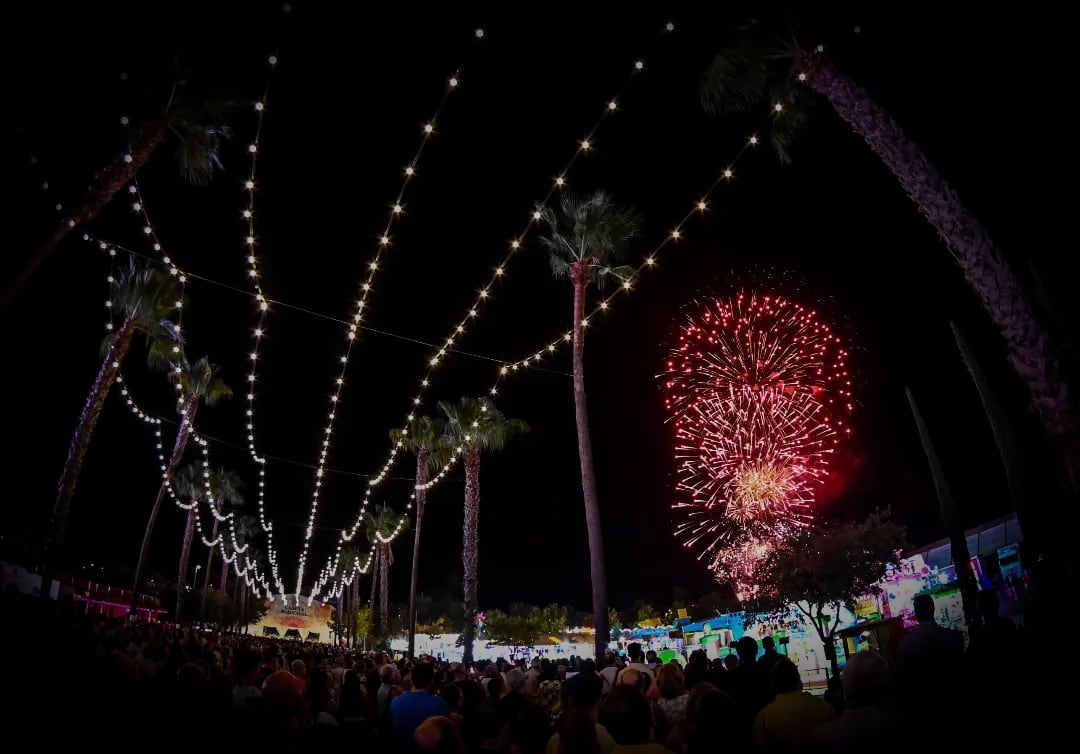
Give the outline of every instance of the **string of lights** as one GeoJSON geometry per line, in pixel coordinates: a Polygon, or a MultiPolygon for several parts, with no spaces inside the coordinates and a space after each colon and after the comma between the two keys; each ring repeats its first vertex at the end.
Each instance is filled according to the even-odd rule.
{"type": "MultiPolygon", "coordinates": [[[[500,262],[493,268],[489,278],[477,291],[475,297],[462,316],[450,330],[442,343],[428,358],[427,366],[410,403],[410,408],[401,425],[406,427],[415,417],[415,411],[422,403],[425,394],[431,385],[434,371],[446,358],[456,342],[478,318],[491,297],[491,291],[506,277],[508,265],[523,248],[528,235],[541,216],[537,209],[531,212],[521,231],[509,241],[508,248],[500,262]]],[[[599,116],[581,141],[564,167],[556,173],[545,195],[536,205],[544,206],[558,193],[567,187],[569,174],[577,161],[595,149],[595,137],[602,124],[620,109],[620,101],[632,83],[644,70],[644,59],[637,59],[632,64],[630,73],[620,91],[605,103],[599,116]]],[[[355,522],[342,536],[330,561],[334,562],[344,542],[350,541],[356,536],[374,491],[388,476],[404,444],[399,443],[392,446],[379,470],[370,479],[355,522]]],[[[663,34],[674,32],[674,24],[669,22],[664,27],[663,34]]],[[[318,592],[324,582],[317,582],[311,595],[318,592]]],[[[436,476],[440,479],[446,475],[441,471],[436,476]]],[[[411,510],[412,502],[407,505],[407,510],[411,510]]]]}
{"type": "Polygon", "coordinates": [[[247,149],[250,159],[248,176],[243,185],[247,201],[240,213],[246,228],[246,235],[244,239],[245,259],[248,266],[247,275],[250,280],[255,300],[256,324],[252,331],[253,344],[249,355],[250,369],[247,375],[246,410],[245,408],[247,450],[258,472],[256,510],[260,526],[266,535],[267,556],[271,569],[271,574],[280,591],[284,592],[278,568],[277,556],[273,540],[273,525],[266,517],[266,488],[267,458],[256,450],[255,418],[257,371],[260,345],[265,334],[269,305],[262,287],[256,251],[255,199],[257,188],[257,165],[264,120],[267,109],[272,75],[278,64],[277,55],[270,55],[267,60],[269,71],[262,97],[253,104],[256,120],[253,138],[247,149]]]}
{"type": "MultiPolygon", "coordinates": [[[[340,367],[334,380],[329,400],[330,404],[315,472],[308,519],[297,567],[296,594],[299,598],[319,503],[326,461],[331,448],[331,441],[340,400],[359,327],[365,315],[365,310],[378,273],[383,255],[391,245],[391,232],[397,220],[405,214],[404,198],[408,188],[417,174],[417,166],[425,149],[435,134],[436,123],[451,93],[457,90],[460,84],[461,66],[450,77],[432,117],[422,125],[420,141],[413,158],[404,167],[401,185],[391,205],[383,231],[377,240],[374,253],[367,265],[367,272],[350,321],[346,328],[346,341],[344,353],[340,358],[340,367]]],[[[474,40],[481,40],[484,36],[484,30],[479,28],[474,31],[474,40]]]]}
{"type": "MultiPolygon", "coordinates": [[[[720,185],[734,181],[736,165],[746,154],[761,142],[756,132],[749,136],[732,158],[708,187],[656,246],[644,256],[642,260],[613,292],[603,297],[582,321],[583,328],[588,326],[590,319],[609,311],[617,297],[632,292],[634,281],[646,271],[656,269],[660,255],[669,247],[685,237],[684,228],[691,219],[705,215],[709,210],[709,201],[720,185]]],[[[488,392],[491,396],[497,395],[499,386],[512,375],[557,352],[559,348],[572,342],[573,332],[567,331],[528,356],[501,364],[488,392]]],[[[465,445],[458,445],[445,465],[424,484],[414,486],[414,490],[406,507],[410,510],[418,491],[431,489],[447,476],[463,453],[465,445]]],[[[775,103],[771,117],[779,117],[783,111],[782,104],[775,103]]],[[[360,523],[359,519],[349,533],[355,535],[360,523]]]]}

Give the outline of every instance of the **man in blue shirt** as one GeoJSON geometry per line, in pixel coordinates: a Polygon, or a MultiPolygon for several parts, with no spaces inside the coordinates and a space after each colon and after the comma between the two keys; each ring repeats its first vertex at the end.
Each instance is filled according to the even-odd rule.
{"type": "Polygon", "coordinates": [[[441,697],[431,694],[430,690],[434,677],[434,669],[431,664],[422,662],[414,665],[411,676],[413,689],[393,699],[390,710],[395,752],[411,752],[416,750],[413,738],[416,728],[426,719],[433,716],[444,716],[448,714],[448,705],[441,697]]]}

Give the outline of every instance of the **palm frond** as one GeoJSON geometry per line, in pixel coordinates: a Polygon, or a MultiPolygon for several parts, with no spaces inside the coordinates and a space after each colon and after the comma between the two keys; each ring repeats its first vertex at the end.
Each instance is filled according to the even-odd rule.
{"type": "Polygon", "coordinates": [[[608,265],[624,256],[630,242],[638,233],[639,218],[631,208],[619,208],[607,192],[600,190],[584,196],[566,192],[560,198],[558,214],[549,208],[541,208],[541,221],[547,228],[548,234],[540,239],[550,253],[550,263],[553,274],[558,277],[567,276],[573,263],[590,260],[592,265],[608,265]]]}
{"type": "Polygon", "coordinates": [[[593,277],[599,289],[603,290],[609,285],[615,284],[620,285],[633,279],[635,275],[635,271],[633,267],[628,265],[620,265],[615,267],[607,266],[594,268],[593,277]]]}
{"type": "Polygon", "coordinates": [[[701,87],[701,98],[704,109],[711,114],[723,114],[749,111],[762,103],[768,91],[768,62],[761,46],[751,39],[744,39],[721,49],[704,75],[701,87]]]}
{"type": "Polygon", "coordinates": [[[176,122],[175,130],[179,138],[176,157],[181,173],[188,182],[196,186],[205,186],[211,181],[217,171],[224,170],[221,156],[222,144],[231,137],[231,131],[227,126],[215,121],[185,121],[176,122]]]}
{"type": "Polygon", "coordinates": [[[549,261],[553,275],[558,278],[568,277],[572,266],[563,257],[552,251],[549,255],[549,261]]]}

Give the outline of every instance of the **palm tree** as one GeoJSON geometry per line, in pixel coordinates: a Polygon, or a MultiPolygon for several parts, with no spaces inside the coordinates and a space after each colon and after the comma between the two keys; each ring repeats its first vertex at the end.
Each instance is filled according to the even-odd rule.
{"type": "Polygon", "coordinates": [[[167,362],[166,356],[180,341],[175,326],[167,319],[181,301],[182,290],[176,278],[158,269],[136,265],[133,261],[110,282],[111,307],[114,314],[119,315],[121,323],[106,340],[103,347],[103,359],[87,397],[72,439],[59,482],[42,566],[43,594],[47,596],[52,576],[62,557],[67,524],[77,484],[88,448],[108,395],[136,335],[140,335],[148,344],[148,361],[152,367],[163,367],[167,362]]]}
{"type": "Polygon", "coordinates": [[[619,208],[605,192],[599,191],[582,198],[567,194],[562,195],[558,214],[548,207],[538,207],[548,232],[542,241],[549,251],[552,270],[557,277],[569,277],[573,288],[573,390],[581,477],[590,555],[590,575],[592,586],[596,658],[602,658],[609,636],[606,579],[600,509],[592,453],[583,364],[585,299],[588,286],[595,282],[599,288],[611,281],[626,282],[632,275],[632,268],[617,265],[625,254],[629,241],[637,235],[637,219],[632,210],[619,208]]]}
{"type": "MultiPolygon", "coordinates": [[[[353,575],[352,583],[343,585],[340,600],[339,616],[348,632],[350,646],[356,646],[355,627],[356,623],[355,618],[359,604],[359,586],[361,574],[357,571],[353,575]]],[[[353,572],[354,566],[358,559],[364,558],[366,554],[357,545],[349,545],[343,548],[340,556],[339,567],[343,576],[353,572]]]]}
{"type": "Polygon", "coordinates": [[[384,505],[373,514],[368,512],[365,517],[365,528],[367,537],[374,549],[374,558],[371,569],[372,577],[371,609],[375,616],[373,621],[376,636],[382,639],[389,626],[388,618],[389,598],[388,570],[393,561],[391,545],[394,534],[407,524],[407,517],[397,515],[384,505]],[[377,582],[379,599],[377,613],[375,600],[377,582]]]}
{"type": "MultiPolygon", "coordinates": [[[[236,543],[240,548],[255,534],[258,521],[254,516],[247,515],[245,516],[234,516],[232,527],[236,537],[236,543]]],[[[225,551],[231,546],[231,537],[223,541],[219,546],[223,553],[219,587],[220,595],[218,621],[219,625],[224,625],[224,599],[227,594],[230,563],[226,561],[225,551]]],[[[233,559],[241,557],[238,550],[233,549],[233,559]]],[[[242,504],[241,497],[234,505],[242,504]]],[[[238,476],[234,482],[240,483],[238,476]]],[[[218,523],[215,518],[215,530],[218,523]]],[[[208,590],[204,589],[204,598],[208,590]]],[[[237,602],[235,606],[238,610],[239,606],[237,602]]],[[[243,581],[239,577],[236,581],[243,581]]],[[[210,548],[211,552],[215,548],[210,548]]]]}
{"type": "MultiPolygon", "coordinates": [[[[220,530],[220,522],[217,516],[225,516],[225,506],[236,507],[243,505],[244,499],[241,491],[244,485],[242,480],[236,472],[219,467],[210,474],[210,488],[212,497],[209,503],[214,513],[210,541],[217,541],[220,530]]],[[[217,548],[216,544],[208,548],[207,562],[205,568],[202,592],[201,614],[205,614],[213,564],[217,548]]],[[[222,567],[222,585],[221,592],[224,596],[224,586],[227,582],[228,564],[223,562],[222,567]]]]}
{"type": "Polygon", "coordinates": [[[157,150],[171,135],[177,142],[176,159],[182,176],[192,185],[203,186],[210,182],[215,172],[222,168],[221,149],[223,142],[229,138],[231,130],[225,125],[223,111],[229,104],[197,102],[188,97],[177,96],[179,83],[174,85],[169,100],[160,113],[137,127],[126,151],[116,156],[111,163],[95,176],[85,196],[69,215],[56,226],[35,250],[0,297],[0,310],[4,309],[21,290],[38,267],[50,256],[73,228],[85,225],[94,220],[125,186],[129,184],[157,150]]]}
{"type": "Polygon", "coordinates": [[[390,439],[396,446],[408,449],[416,458],[415,492],[416,510],[414,538],[408,609],[408,657],[414,657],[416,612],[415,609],[422,522],[426,500],[426,491],[424,487],[428,472],[441,464],[440,451],[446,447],[443,441],[444,425],[440,419],[423,416],[412,420],[407,427],[391,430],[390,439]]]}
{"type": "Polygon", "coordinates": [[[939,502],[941,519],[949,536],[953,562],[960,586],[964,614],[968,629],[976,631],[981,624],[977,604],[977,584],[971,562],[971,558],[958,508],[924,420],[910,389],[906,389],[906,394],[928,462],[939,502]]]}
{"type": "Polygon", "coordinates": [[[142,542],[134,578],[131,612],[134,616],[138,594],[143,584],[152,533],[170,484],[183,457],[192,429],[198,407],[202,402],[211,407],[232,394],[231,389],[218,377],[219,367],[210,363],[205,356],[192,364],[188,364],[178,374],[181,395],[187,395],[180,411],[181,418],[171,456],[165,471],[163,482],[160,487],[150,514],[142,542]]]}
{"type": "Polygon", "coordinates": [[[506,418],[488,398],[475,398],[463,397],[458,404],[439,402],[438,406],[446,417],[444,434],[446,444],[464,448],[465,486],[463,540],[463,597],[465,616],[465,624],[462,636],[464,644],[463,663],[472,663],[478,602],[478,544],[479,476],[481,452],[502,450],[513,436],[528,431],[528,425],[520,420],[506,418]]]}
{"type": "Polygon", "coordinates": [[[818,93],[887,166],[919,211],[936,230],[1005,339],[1010,364],[1028,386],[1030,395],[1075,490],[1080,462],[1080,422],[1067,390],[1058,356],[1019,282],[985,228],[962,204],[956,192],[913,141],[905,135],[899,124],[856,82],[830,63],[820,48],[810,52],[794,42],[766,38],[760,27],[752,27],[749,35],[719,52],[705,77],[702,96],[707,109],[718,112],[743,111],[762,103],[782,109],[785,115],[777,120],[771,139],[783,161],[789,159],[787,145],[797,128],[805,122],[812,102],[806,90],[818,93]]]}
{"type": "Polygon", "coordinates": [[[198,512],[198,502],[205,492],[203,477],[203,468],[201,463],[190,463],[178,472],[173,482],[174,491],[179,498],[190,500],[191,506],[187,514],[179,562],[177,581],[177,601],[175,615],[178,623],[180,619],[187,585],[187,572],[198,512]]]}

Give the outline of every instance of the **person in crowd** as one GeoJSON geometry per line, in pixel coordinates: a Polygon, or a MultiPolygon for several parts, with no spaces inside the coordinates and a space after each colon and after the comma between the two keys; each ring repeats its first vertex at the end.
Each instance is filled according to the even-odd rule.
{"type": "Polygon", "coordinates": [[[527,705],[510,723],[510,730],[508,750],[512,754],[543,754],[548,740],[551,735],[551,723],[548,715],[539,705],[527,705]]]}
{"type": "Polygon", "coordinates": [[[655,650],[649,649],[645,655],[645,663],[649,668],[655,672],[657,668],[660,664],[658,655],[655,650]]]}
{"type": "Polygon", "coordinates": [[[413,751],[429,754],[465,754],[466,750],[458,729],[448,717],[442,716],[432,716],[425,719],[418,724],[413,734],[413,751]]]}
{"type": "Polygon", "coordinates": [[[672,751],[688,754],[712,754],[725,748],[720,742],[732,743],[736,738],[739,720],[734,699],[726,692],[706,680],[696,684],[690,693],[684,716],[668,739],[667,744],[672,751]]]}
{"type": "Polygon", "coordinates": [[[960,675],[964,664],[964,639],[959,631],[941,626],[935,621],[935,605],[933,597],[928,594],[919,594],[914,598],[913,606],[918,625],[903,636],[898,643],[895,655],[897,674],[906,694],[914,700],[926,694],[938,699],[945,699],[952,693],[951,682],[960,675]]]}
{"type": "Polygon", "coordinates": [[[600,713],[600,719],[616,743],[612,754],[669,754],[667,749],[653,740],[652,716],[649,704],[642,693],[634,687],[625,684],[617,687],[605,698],[600,713]]]}
{"type": "Polygon", "coordinates": [[[605,727],[598,722],[598,707],[602,692],[602,681],[597,677],[579,674],[562,685],[561,713],[554,733],[548,741],[545,754],[611,754],[616,743],[605,727]]]}
{"type": "Polygon", "coordinates": [[[400,672],[394,664],[386,663],[380,668],[378,675],[380,683],[376,693],[376,711],[378,726],[389,731],[391,717],[390,713],[392,701],[402,693],[400,672]]]}
{"type": "Polygon", "coordinates": [[[803,692],[801,676],[797,667],[789,659],[783,658],[774,664],[772,672],[772,683],[776,698],[755,715],[753,727],[753,742],[757,748],[771,752],[801,752],[811,750],[815,745],[814,734],[817,727],[835,718],[833,707],[823,700],[803,692]]]}
{"type": "Polygon", "coordinates": [[[391,724],[394,744],[397,750],[403,752],[414,750],[413,735],[420,723],[432,716],[446,717],[449,710],[445,700],[432,694],[430,690],[434,681],[434,667],[432,663],[422,662],[412,666],[412,689],[394,698],[390,705],[391,724]]]}
{"type": "Polygon", "coordinates": [[[656,674],[656,686],[658,697],[655,702],[655,718],[656,740],[663,742],[667,740],[684,717],[689,695],[684,684],[684,674],[678,663],[671,663],[660,666],[656,674]]]}
{"type": "Polygon", "coordinates": [[[688,690],[692,690],[698,683],[711,682],[711,673],[708,656],[703,649],[698,649],[691,652],[688,659],[685,674],[685,685],[688,690]]]}
{"type": "MultiPolygon", "coordinates": [[[[638,671],[643,677],[641,689],[646,692],[655,682],[655,676],[652,669],[645,662],[645,655],[639,642],[632,642],[627,647],[627,655],[629,661],[624,669],[620,671],[620,675],[630,669],[638,671]]],[[[616,677],[616,686],[620,683],[618,675],[616,677]]]]}
{"type": "Polygon", "coordinates": [[[783,657],[775,648],[775,642],[772,636],[764,636],[761,641],[762,652],[760,657],[757,658],[757,662],[764,672],[771,674],[772,669],[775,663],[783,657]]]}
{"type": "Polygon", "coordinates": [[[822,724],[814,733],[820,750],[842,754],[853,754],[857,752],[888,751],[895,744],[895,731],[904,729],[898,709],[892,698],[889,669],[884,658],[875,650],[863,650],[849,659],[843,670],[841,683],[844,699],[844,710],[837,719],[822,724]]]}
{"type": "Polygon", "coordinates": [[[759,711],[765,707],[773,698],[773,694],[770,677],[758,664],[756,660],[759,649],[758,643],[754,638],[744,635],[735,644],[738,662],[735,668],[718,677],[723,679],[724,687],[734,698],[740,719],[739,730],[744,736],[744,743],[749,743],[749,731],[759,711]]]}
{"type": "Polygon", "coordinates": [[[235,681],[231,694],[232,702],[234,709],[248,711],[254,707],[262,697],[260,671],[261,671],[259,657],[255,652],[247,649],[242,649],[235,654],[233,666],[235,681]]]}

